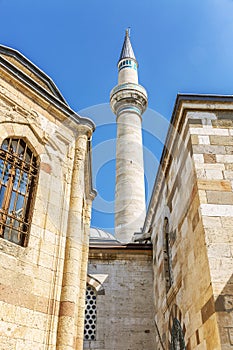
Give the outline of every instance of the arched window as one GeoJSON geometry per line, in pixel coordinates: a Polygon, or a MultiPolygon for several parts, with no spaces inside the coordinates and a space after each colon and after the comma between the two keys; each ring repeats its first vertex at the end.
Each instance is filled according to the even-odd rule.
{"type": "Polygon", "coordinates": [[[170,350],[184,350],[186,349],[185,344],[183,332],[179,321],[177,318],[174,318],[173,320],[173,324],[171,332],[171,341],[170,350]]]}
{"type": "Polygon", "coordinates": [[[85,318],[84,333],[84,340],[91,341],[97,340],[96,339],[96,299],[97,293],[95,289],[95,288],[88,284],[87,283],[86,294],[85,318]]]}
{"type": "Polygon", "coordinates": [[[27,246],[29,231],[34,199],[34,191],[36,186],[38,173],[38,160],[37,158],[24,140],[20,138],[15,138],[11,137],[4,140],[1,146],[0,153],[0,237],[22,246],[27,246]]]}
{"type": "Polygon", "coordinates": [[[163,232],[164,230],[164,271],[166,283],[166,291],[168,292],[173,282],[172,267],[172,258],[171,254],[170,237],[169,223],[168,218],[165,218],[164,223],[163,232]]]}

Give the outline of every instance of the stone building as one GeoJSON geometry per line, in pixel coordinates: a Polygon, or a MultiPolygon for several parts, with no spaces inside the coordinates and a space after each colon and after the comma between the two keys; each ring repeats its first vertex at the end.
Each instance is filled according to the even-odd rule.
{"type": "Polygon", "coordinates": [[[101,350],[221,350],[233,349],[233,176],[233,96],[178,95],[148,210],[145,210],[145,192],[141,128],[142,115],[147,106],[147,92],[138,82],[138,65],[127,31],[118,64],[118,85],[111,91],[110,102],[116,117],[117,127],[115,236],[99,229],[89,229],[91,205],[95,196],[91,176],[91,137],[95,127],[92,121],[81,117],[71,110],[51,79],[21,54],[12,49],[0,45],[0,283],[0,350],[90,349],[101,350]]]}
{"type": "Polygon", "coordinates": [[[145,192],[142,139],[142,115],[147,106],[147,94],[144,88],[138,84],[138,63],[135,57],[130,40],[128,31],[127,31],[118,63],[118,85],[111,90],[110,99],[111,107],[116,116],[117,128],[115,210],[115,237],[108,233],[101,230],[91,229],[87,288],[86,303],[85,334],[84,349],[111,350],[156,349],[153,304],[152,244],[143,243],[133,243],[134,232],[139,232],[143,225],[145,217],[145,192]],[[94,295],[94,301],[90,294],[94,295]]]}
{"type": "Polygon", "coordinates": [[[0,45],[0,258],[0,350],[78,349],[82,348],[89,231],[91,205],[96,192],[92,190],[90,168],[90,138],[94,129],[93,121],[82,118],[72,111],[50,78],[17,51],[0,45]]]}
{"type": "Polygon", "coordinates": [[[220,349],[229,350],[233,348],[233,235],[232,231],[233,217],[233,98],[229,96],[214,96],[178,95],[153,192],[144,225],[141,240],[151,238],[153,245],[154,291],[155,299],[155,319],[157,330],[157,349],[200,349],[215,350],[220,349]]]}
{"type": "Polygon", "coordinates": [[[91,228],[89,257],[88,276],[87,303],[85,324],[84,349],[115,349],[119,350],[132,349],[155,349],[155,333],[153,303],[153,281],[152,258],[152,248],[151,244],[120,243],[115,237],[104,231],[91,228]],[[95,295],[93,304],[89,294],[90,287],[95,295]]]}
{"type": "Polygon", "coordinates": [[[97,235],[95,230],[91,231],[89,262],[88,272],[89,276],[86,300],[85,349],[112,350],[118,349],[139,350],[191,350],[195,349],[216,350],[233,350],[233,232],[233,98],[229,96],[212,96],[178,95],[175,106],[148,210],[144,222],[144,210],[145,206],[142,151],[141,130],[141,117],[147,105],[146,91],[138,84],[137,65],[127,31],[118,66],[118,84],[111,92],[110,102],[117,119],[116,188],[115,221],[116,237],[118,241],[106,233],[97,235]],[[88,309],[91,310],[89,290],[95,295],[93,324],[88,309]],[[152,283],[149,267],[150,263],[153,267],[154,275],[152,283]],[[153,243],[153,261],[151,247],[148,241],[153,243]]]}

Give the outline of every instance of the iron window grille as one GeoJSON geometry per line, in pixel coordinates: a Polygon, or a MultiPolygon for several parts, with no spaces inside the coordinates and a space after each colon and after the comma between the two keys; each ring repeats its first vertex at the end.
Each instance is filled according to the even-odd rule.
{"type": "Polygon", "coordinates": [[[86,294],[86,298],[85,315],[84,336],[84,340],[88,341],[92,341],[96,340],[96,299],[97,293],[95,289],[87,283],[86,294]]]}
{"type": "Polygon", "coordinates": [[[38,176],[39,161],[27,144],[23,139],[10,137],[12,138],[6,138],[2,143],[0,151],[0,237],[21,246],[27,246],[34,201],[34,197],[38,176]]]}

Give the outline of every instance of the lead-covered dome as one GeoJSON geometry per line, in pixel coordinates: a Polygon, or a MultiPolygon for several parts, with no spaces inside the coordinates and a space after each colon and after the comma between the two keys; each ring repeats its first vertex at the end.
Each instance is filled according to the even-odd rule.
{"type": "Polygon", "coordinates": [[[90,243],[108,244],[120,244],[120,242],[110,233],[101,229],[92,227],[90,229],[90,243]]]}

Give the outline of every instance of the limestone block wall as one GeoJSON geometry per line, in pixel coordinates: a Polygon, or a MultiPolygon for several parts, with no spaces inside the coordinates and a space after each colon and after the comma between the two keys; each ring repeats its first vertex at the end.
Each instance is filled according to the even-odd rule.
{"type": "Polygon", "coordinates": [[[220,334],[222,349],[233,349],[233,343],[233,252],[233,233],[232,229],[233,225],[233,112],[226,110],[210,112],[189,112],[188,116],[195,119],[196,124],[190,127],[190,133],[192,138],[193,148],[193,156],[197,177],[197,183],[200,202],[200,211],[202,218],[204,228],[206,245],[211,278],[211,283],[213,290],[213,298],[211,302],[215,307],[220,334]]]}
{"type": "Polygon", "coordinates": [[[65,114],[47,101],[34,93],[30,96],[27,87],[20,86],[6,74],[1,71],[0,92],[0,145],[5,138],[13,136],[25,138],[40,159],[39,178],[28,246],[23,248],[0,237],[0,350],[26,349],[31,350],[57,349],[61,338],[65,339],[64,333],[63,320],[67,331],[66,325],[68,320],[73,325],[71,339],[68,344],[64,339],[60,348],[67,349],[82,348],[83,319],[85,296],[85,286],[87,266],[88,234],[90,219],[90,210],[91,202],[87,197],[87,186],[84,180],[86,176],[87,148],[87,133],[80,128],[74,129],[67,121],[65,114]],[[70,289],[76,287],[75,308],[72,303],[70,289]],[[78,182],[78,195],[76,189],[75,182],[78,182]],[[79,284],[75,284],[78,275],[79,284]],[[69,275],[74,271],[74,276],[69,275]]]}
{"type": "Polygon", "coordinates": [[[130,249],[122,248],[103,248],[97,249],[90,248],[88,272],[91,276],[99,275],[103,275],[107,276],[103,284],[102,289],[100,294],[97,293],[97,318],[96,341],[84,341],[84,349],[109,350],[145,350],[143,349],[151,350],[156,349],[155,344],[155,332],[153,302],[153,284],[152,280],[153,276],[152,267],[152,250],[141,250],[131,247],[130,249]]]}
{"type": "MultiPolygon", "coordinates": [[[[143,232],[150,232],[154,248],[153,257],[154,279],[154,297],[156,313],[155,319],[157,326],[157,349],[169,349],[172,337],[174,319],[178,320],[181,327],[187,349],[207,349],[215,350],[223,348],[228,349],[221,346],[218,324],[219,316],[215,307],[212,265],[216,264],[217,260],[211,263],[210,251],[217,255],[216,246],[208,250],[205,227],[207,221],[203,221],[203,213],[202,200],[204,193],[200,191],[196,166],[196,162],[200,159],[204,165],[204,154],[195,155],[195,149],[194,144],[199,137],[194,134],[194,130],[198,125],[199,121],[191,115],[181,114],[170,128],[169,134],[163,155],[161,166],[156,182],[143,232]],[[167,271],[168,264],[170,268],[170,279],[167,271]],[[169,226],[165,229],[166,219],[169,226]],[[165,280],[170,280],[170,286],[165,280]],[[168,235],[166,241],[166,231],[168,235]]],[[[209,188],[213,187],[207,180],[205,185],[209,188]]],[[[200,140],[205,140],[201,134],[200,140]]],[[[214,169],[210,167],[210,174],[214,169]]],[[[220,230],[217,236],[221,235],[220,230]]]]}

